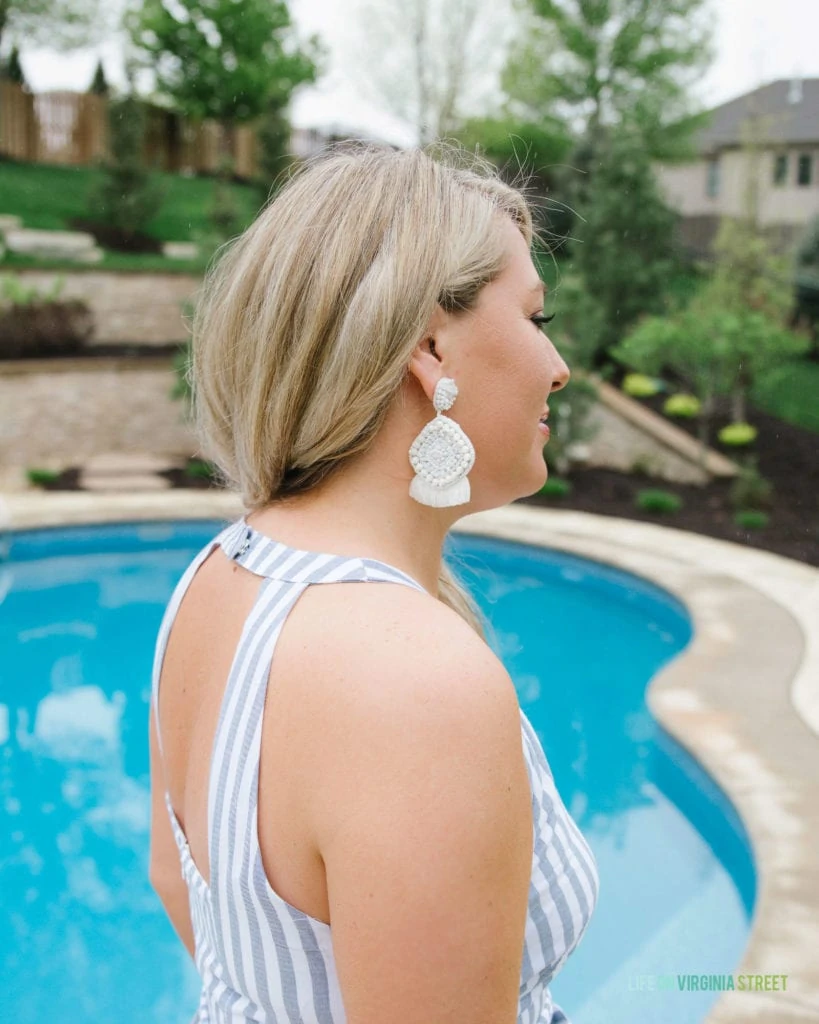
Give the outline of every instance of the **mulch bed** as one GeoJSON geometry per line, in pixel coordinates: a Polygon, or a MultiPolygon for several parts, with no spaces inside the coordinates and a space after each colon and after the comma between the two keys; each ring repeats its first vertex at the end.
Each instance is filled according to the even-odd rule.
{"type": "Polygon", "coordinates": [[[70,219],[69,224],[71,228],[92,234],[99,246],[114,251],[130,253],[141,253],[158,254],[162,252],[162,242],[146,234],[139,232],[129,233],[107,223],[94,221],[87,218],[76,217],[70,219]]]}
{"type": "MultiPolygon", "coordinates": [[[[713,416],[710,447],[741,464],[747,452],[755,455],[757,471],[773,485],[771,504],[763,510],[769,515],[768,525],[747,531],[733,522],[735,511],[729,500],[732,480],[716,479],[704,486],[678,484],[634,473],[625,473],[603,468],[576,468],[571,472],[572,493],[562,499],[535,495],[520,500],[524,503],[571,509],[641,521],[659,523],[783,555],[819,567],[819,434],[774,417],[748,404],[747,421],[759,431],[752,444],[740,448],[720,443],[716,433],[732,420],[726,411],[713,416]],[[671,514],[648,513],[635,505],[637,492],[644,489],[661,489],[679,496],[684,504],[679,511],[671,514]]],[[[637,400],[660,414],[667,395],[660,394],[637,400]]],[[[697,436],[697,420],[674,417],[673,423],[692,436],[697,436]]],[[[615,377],[609,382],[618,387],[621,380],[615,377]]]]}
{"type": "Polygon", "coordinates": [[[0,360],[7,359],[44,360],[67,356],[72,360],[85,359],[91,360],[110,357],[126,359],[130,361],[142,359],[151,360],[173,358],[182,350],[184,342],[166,343],[154,345],[139,343],[90,343],[81,345],[68,352],[54,352],[43,349],[17,354],[6,354],[0,346],[0,360]]]}

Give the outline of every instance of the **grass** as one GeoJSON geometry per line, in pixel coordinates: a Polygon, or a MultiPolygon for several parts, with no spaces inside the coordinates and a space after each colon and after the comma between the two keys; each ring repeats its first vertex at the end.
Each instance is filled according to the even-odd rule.
{"type": "Polygon", "coordinates": [[[202,274],[206,268],[210,253],[197,260],[168,259],[160,254],[131,254],[108,251],[104,250],[103,258],[95,263],[87,264],[65,259],[48,260],[8,253],[0,263],[0,272],[10,269],[29,269],[63,271],[103,270],[110,271],[149,272],[202,274]]]}
{"type": "Polygon", "coordinates": [[[819,432],[819,404],[816,397],[819,393],[819,362],[804,360],[789,361],[769,373],[756,383],[751,393],[754,402],[765,411],[797,426],[819,432]]]}
{"type": "MultiPolygon", "coordinates": [[[[90,217],[88,198],[92,188],[99,180],[102,172],[94,168],[22,163],[0,160],[0,214],[14,214],[21,217],[24,227],[52,230],[71,230],[71,218],[90,217]]],[[[214,179],[190,177],[157,172],[157,176],[167,189],[161,210],[145,226],[145,232],[161,241],[191,241],[208,231],[208,214],[214,187],[214,179]]],[[[158,255],[106,253],[105,261],[95,265],[104,269],[191,270],[201,272],[207,260],[189,261],[170,260],[158,255]]],[[[251,185],[231,184],[245,226],[251,223],[261,205],[261,194],[251,185]]],[[[17,258],[8,257],[4,262],[10,266],[47,266],[41,261],[19,262],[17,258]]],[[[54,269],[77,268],[78,264],[60,261],[48,265],[54,269]]]]}

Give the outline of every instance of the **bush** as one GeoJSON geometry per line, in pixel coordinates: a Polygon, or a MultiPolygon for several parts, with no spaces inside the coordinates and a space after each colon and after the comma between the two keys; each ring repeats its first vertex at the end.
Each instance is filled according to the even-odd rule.
{"type": "Polygon", "coordinates": [[[765,513],[760,511],[747,509],[737,512],[734,517],[734,520],[737,525],[748,530],[765,528],[769,521],[769,516],[765,513]]]}
{"type": "Polygon", "coordinates": [[[659,475],[660,463],[660,459],[647,453],[641,453],[634,458],[631,463],[630,468],[631,473],[644,476],[651,477],[659,475]]]}
{"type": "Polygon", "coordinates": [[[157,213],[163,202],[165,190],[147,170],[143,162],[143,144],[145,124],[144,105],[131,95],[109,104],[109,126],[111,159],[105,163],[102,181],[89,197],[90,216],[92,220],[82,222],[89,226],[100,221],[107,229],[104,242],[108,247],[132,251],[136,246],[149,244],[140,230],[157,213]]]}
{"type": "Polygon", "coordinates": [[[729,495],[729,499],[733,508],[741,510],[756,510],[763,506],[770,506],[773,492],[772,484],[760,474],[757,468],[757,460],[756,456],[749,455],[741,469],[739,474],[732,483],[729,495]]]}
{"type": "Polygon", "coordinates": [[[747,423],[740,422],[730,424],[720,430],[717,435],[720,442],[726,445],[737,446],[743,446],[752,443],[755,439],[757,435],[757,429],[747,423]]]}
{"type": "Polygon", "coordinates": [[[667,415],[688,418],[693,418],[700,414],[701,408],[701,403],[697,397],[691,394],[685,393],[679,393],[669,397],[665,402],[663,406],[663,412],[667,415]]]}
{"type": "Polygon", "coordinates": [[[545,483],[538,493],[547,497],[562,498],[571,493],[573,486],[570,481],[559,478],[549,478],[545,483]]]}
{"type": "Polygon", "coordinates": [[[763,312],[749,308],[737,313],[723,310],[715,290],[707,286],[687,307],[671,316],[651,316],[643,318],[610,354],[630,370],[649,375],[671,372],[702,402],[699,436],[703,446],[709,444],[710,426],[717,400],[731,397],[733,414],[738,421],[744,420],[743,404],[746,389],[756,381],[764,378],[789,359],[801,355],[809,345],[808,340],[782,326],[763,312]]]}
{"type": "Polygon", "coordinates": [[[192,458],[188,462],[185,468],[185,472],[188,476],[210,479],[215,479],[216,473],[214,466],[209,461],[192,458]]]}
{"type": "Polygon", "coordinates": [[[630,373],[625,375],[622,384],[622,388],[623,392],[632,397],[649,397],[658,393],[662,389],[661,382],[656,379],[640,373],[630,373]]]}
{"type": "Polygon", "coordinates": [[[0,276],[0,359],[35,358],[71,354],[81,349],[93,333],[93,315],[86,303],[79,299],[67,300],[59,299],[63,281],[59,279],[46,292],[25,285],[14,275],[0,276]]]}
{"type": "Polygon", "coordinates": [[[62,474],[58,471],[33,467],[26,470],[26,477],[31,484],[37,486],[53,483],[62,474]]]}
{"type": "Polygon", "coordinates": [[[638,492],[635,500],[638,507],[646,511],[668,514],[679,511],[684,503],[677,495],[667,491],[655,489],[645,489],[638,492]]]}

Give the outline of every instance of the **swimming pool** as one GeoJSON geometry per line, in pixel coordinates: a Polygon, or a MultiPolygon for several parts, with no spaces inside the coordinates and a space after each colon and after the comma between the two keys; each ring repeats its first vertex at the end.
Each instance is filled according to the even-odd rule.
{"type": "MultiPolygon", "coordinates": [[[[165,602],[188,562],[224,523],[211,520],[34,530],[11,534],[0,573],[2,664],[0,679],[0,963],[5,1013],[19,1024],[53,1018],[55,1002],[77,1024],[105,1019],[187,1024],[199,994],[197,974],[147,881],[149,804],[146,730],[153,645],[165,602]]],[[[586,559],[505,541],[453,533],[446,554],[493,622],[493,645],[514,678],[522,707],[540,736],[564,800],[595,852],[602,884],[596,912],[580,946],[551,987],[574,1024],[689,1024],[700,1021],[719,993],[647,989],[645,978],[733,972],[747,941],[756,883],[747,835],[726,796],[652,719],[643,700],[649,678],[687,646],[692,630],[685,608],[647,581],[586,559]]]]}

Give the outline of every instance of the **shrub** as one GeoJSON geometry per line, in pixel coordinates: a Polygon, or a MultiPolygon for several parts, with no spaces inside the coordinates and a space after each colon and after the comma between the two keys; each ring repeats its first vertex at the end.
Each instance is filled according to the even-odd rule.
{"type": "Polygon", "coordinates": [[[771,483],[760,474],[757,467],[757,460],[756,456],[749,455],[741,469],[739,474],[732,483],[729,495],[729,499],[733,508],[741,510],[755,510],[771,504],[773,489],[771,483]]]}
{"type": "Polygon", "coordinates": [[[211,479],[215,479],[215,471],[213,466],[209,461],[192,458],[188,462],[185,468],[185,473],[190,476],[211,479]]]}
{"type": "Polygon", "coordinates": [[[51,287],[47,289],[41,289],[34,285],[26,285],[20,275],[10,274],[0,275],[0,307],[8,304],[21,306],[26,305],[39,301],[56,301],[62,292],[64,285],[64,277],[57,277],[51,287]]]}
{"type": "Polygon", "coordinates": [[[669,397],[665,402],[663,406],[663,412],[667,415],[688,418],[694,418],[700,413],[701,407],[701,401],[694,395],[686,393],[679,393],[669,397]]]}
{"type": "Polygon", "coordinates": [[[624,377],[622,385],[622,390],[631,397],[648,397],[658,393],[662,388],[661,382],[656,379],[640,373],[629,373],[624,377]]]}
{"type": "Polygon", "coordinates": [[[547,497],[562,498],[571,493],[573,486],[570,481],[556,477],[548,479],[538,493],[547,497]]]}
{"type": "Polygon", "coordinates": [[[645,489],[638,492],[635,500],[638,507],[646,511],[666,514],[675,512],[680,510],[683,503],[680,497],[668,491],[656,489],[645,489]]]}
{"type": "Polygon", "coordinates": [[[90,216],[110,229],[104,241],[110,248],[119,248],[129,251],[140,244],[144,237],[140,229],[158,212],[164,199],[165,189],[146,169],[143,162],[143,144],[145,125],[145,113],[143,104],[131,95],[109,104],[109,126],[111,159],[105,163],[103,179],[89,197],[90,216]]]}
{"type": "Polygon", "coordinates": [[[0,359],[35,358],[70,354],[80,350],[93,333],[93,315],[85,302],[79,299],[65,300],[58,299],[64,282],[59,278],[52,287],[43,291],[25,284],[13,275],[0,276],[0,359]]]}
{"type": "Polygon", "coordinates": [[[757,435],[757,429],[747,423],[740,422],[733,423],[721,429],[718,433],[718,438],[722,444],[736,446],[743,446],[752,443],[757,435]]]}
{"type": "Polygon", "coordinates": [[[52,483],[62,474],[58,471],[42,468],[31,467],[26,470],[26,475],[29,482],[36,486],[52,483]]]}
{"type": "Polygon", "coordinates": [[[747,509],[736,512],[734,520],[737,525],[748,530],[765,528],[769,521],[769,517],[766,513],[756,510],[747,509]]]}
{"type": "Polygon", "coordinates": [[[715,290],[706,286],[685,309],[667,317],[652,316],[643,318],[622,342],[610,350],[612,356],[631,370],[649,375],[670,371],[680,378],[687,389],[702,401],[699,436],[703,449],[709,443],[710,425],[718,399],[732,398],[736,420],[744,420],[743,403],[746,388],[754,382],[763,379],[788,359],[802,354],[810,344],[808,340],[780,325],[760,311],[749,308],[739,313],[726,312],[716,299],[715,290]]]}
{"type": "Polygon", "coordinates": [[[657,476],[658,460],[647,453],[642,453],[634,458],[631,463],[630,471],[635,474],[647,476],[657,476]]]}

